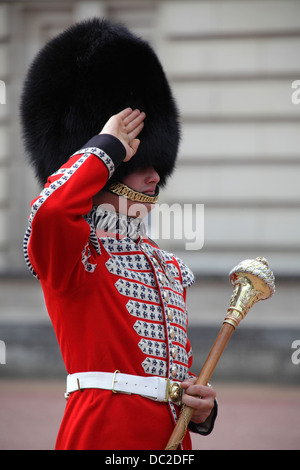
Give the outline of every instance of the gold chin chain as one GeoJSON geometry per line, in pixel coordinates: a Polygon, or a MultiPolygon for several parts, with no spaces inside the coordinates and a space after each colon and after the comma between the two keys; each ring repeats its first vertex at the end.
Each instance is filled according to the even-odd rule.
{"type": "Polygon", "coordinates": [[[158,190],[156,195],[154,196],[145,195],[145,194],[133,190],[124,184],[122,183],[112,183],[109,187],[109,191],[119,196],[122,196],[134,202],[152,203],[153,204],[157,202],[158,198],[158,190]]]}

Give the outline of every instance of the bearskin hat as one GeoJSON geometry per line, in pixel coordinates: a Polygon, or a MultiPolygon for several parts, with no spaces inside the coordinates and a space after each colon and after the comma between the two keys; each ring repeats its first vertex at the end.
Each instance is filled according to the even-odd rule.
{"type": "Polygon", "coordinates": [[[173,171],[178,150],[180,132],[177,108],[163,68],[156,54],[149,44],[129,31],[124,25],[97,18],[93,18],[74,25],[47,43],[40,51],[29,68],[24,84],[20,107],[24,144],[38,179],[42,184],[75,152],[83,147],[91,137],[99,133],[109,118],[126,107],[137,108],[146,113],[145,125],[139,137],[141,141],[137,154],[128,162],[122,163],[112,177],[112,181],[121,181],[123,176],[141,167],[153,166],[160,176],[162,186],[173,171]]]}

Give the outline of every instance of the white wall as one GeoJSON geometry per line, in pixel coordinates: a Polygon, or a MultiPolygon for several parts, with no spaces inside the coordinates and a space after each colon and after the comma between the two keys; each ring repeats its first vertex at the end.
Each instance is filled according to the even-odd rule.
{"type": "MultiPolygon", "coordinates": [[[[205,207],[205,241],[203,249],[197,252],[182,252],[182,256],[198,274],[223,274],[241,259],[258,256],[266,256],[277,275],[300,275],[300,184],[299,180],[300,146],[300,105],[292,104],[292,82],[300,78],[300,24],[300,1],[259,0],[227,1],[208,1],[160,1],[159,23],[160,27],[159,52],[173,86],[183,118],[183,135],[177,171],[171,181],[164,198],[168,203],[178,199],[184,203],[203,203],[205,207]]],[[[184,243],[173,243],[175,251],[184,249],[184,243]]]]}

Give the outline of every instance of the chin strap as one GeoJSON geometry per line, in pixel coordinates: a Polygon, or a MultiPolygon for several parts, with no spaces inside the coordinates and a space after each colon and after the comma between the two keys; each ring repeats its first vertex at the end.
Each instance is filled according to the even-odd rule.
{"type": "Polygon", "coordinates": [[[150,203],[154,204],[157,202],[159,193],[159,188],[160,187],[156,186],[156,193],[154,196],[150,196],[131,189],[129,187],[122,183],[116,182],[118,183],[112,183],[109,187],[109,191],[119,196],[122,196],[134,202],[150,203]]]}

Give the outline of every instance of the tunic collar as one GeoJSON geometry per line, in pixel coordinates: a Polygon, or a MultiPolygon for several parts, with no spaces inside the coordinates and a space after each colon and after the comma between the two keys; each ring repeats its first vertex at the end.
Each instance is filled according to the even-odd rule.
{"type": "Polygon", "coordinates": [[[108,209],[101,206],[94,206],[88,216],[89,220],[95,228],[97,233],[97,229],[103,232],[106,232],[111,235],[116,234],[124,237],[128,237],[135,241],[140,237],[146,236],[146,228],[145,224],[142,219],[138,218],[134,218],[108,209]]]}

